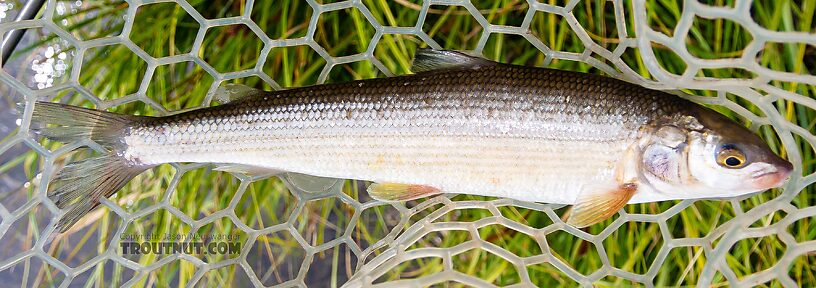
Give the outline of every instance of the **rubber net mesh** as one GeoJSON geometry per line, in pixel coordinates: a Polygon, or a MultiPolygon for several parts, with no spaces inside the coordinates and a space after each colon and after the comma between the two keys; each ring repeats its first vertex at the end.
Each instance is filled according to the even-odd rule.
{"type": "MultiPolygon", "coordinates": [[[[788,120],[816,108],[816,101],[805,96],[816,79],[800,68],[774,69],[757,60],[768,49],[813,49],[816,34],[778,31],[755,23],[750,0],[730,5],[710,6],[687,0],[677,10],[639,0],[540,2],[505,1],[496,10],[466,1],[346,1],[324,4],[306,0],[300,9],[307,12],[308,23],[283,23],[291,27],[304,27],[295,35],[265,31],[256,23],[265,13],[253,9],[257,1],[241,2],[232,17],[209,19],[187,1],[134,1],[121,2],[48,1],[38,19],[16,22],[1,20],[0,33],[26,28],[41,48],[24,60],[31,70],[12,73],[5,66],[0,78],[5,93],[27,104],[19,127],[0,142],[1,169],[19,166],[41,173],[20,187],[3,187],[0,265],[4,281],[25,286],[80,286],[90,283],[118,285],[198,285],[253,284],[257,286],[324,286],[455,285],[489,286],[624,285],[780,285],[795,287],[804,268],[791,264],[816,250],[808,220],[816,214],[805,193],[816,179],[802,155],[812,155],[813,127],[788,120]],[[301,189],[292,185],[287,177],[257,179],[213,171],[209,165],[165,164],[138,177],[68,233],[55,238],[53,228],[60,211],[47,199],[43,185],[66,161],[72,149],[83,146],[100,148],[90,141],[43,147],[28,131],[33,101],[60,96],[63,102],[93,104],[96,108],[128,113],[130,106],[162,115],[187,108],[173,102],[172,89],[155,93],[151,85],[173,86],[165,76],[181,71],[196,71],[182,76],[212,83],[199,93],[200,107],[208,106],[218,86],[239,78],[275,89],[341,79],[377,77],[355,74],[356,65],[373,65],[382,77],[406,73],[393,63],[410,61],[410,53],[391,55],[384,51],[407,51],[405,45],[468,50],[507,62],[544,66],[575,61],[579,70],[602,73],[657,89],[687,91],[693,99],[748,122],[793,162],[797,170],[784,188],[735,199],[629,205],[611,220],[579,231],[560,220],[567,207],[453,194],[392,205],[378,202],[365,195],[365,183],[338,180],[334,185],[301,189]],[[234,255],[167,254],[131,255],[119,249],[125,235],[152,233],[238,234],[241,252],[234,255]],[[139,21],[162,26],[161,19],[141,19],[137,11],[162,4],[189,29],[197,29],[197,37],[177,54],[143,50],[141,43],[157,35],[139,35],[139,21]],[[729,57],[713,59],[696,55],[689,44],[697,21],[727,21],[751,36],[747,45],[729,57]],[[259,44],[254,58],[219,59],[211,44],[230,49],[230,33],[252,33],[259,44]],[[73,31],[77,13],[110,13],[104,25],[121,29],[121,33],[101,34],[91,30],[73,31]],[[84,70],[88,60],[105,61],[140,58],[145,64],[130,71],[84,70]],[[299,82],[273,72],[284,65],[298,65],[300,70],[317,69],[316,79],[299,82]],[[554,41],[554,32],[536,31],[535,21],[552,21],[552,27],[570,28],[572,44],[554,41]],[[96,91],[86,87],[107,81],[135,81],[139,85],[131,91],[96,91]],[[326,33],[340,44],[354,40],[358,53],[340,54],[322,44],[326,33]],[[322,27],[322,17],[354,17],[355,27],[322,27]],[[400,23],[386,10],[414,14],[415,23],[400,23]],[[470,42],[448,43],[437,35],[463,33],[470,42]],[[675,27],[658,27],[653,19],[669,15],[675,18],[675,27]],[[361,26],[373,27],[373,35],[341,36],[361,26]],[[474,19],[467,28],[445,23],[456,16],[474,19]],[[594,22],[575,16],[592,11],[606,15],[594,22]],[[745,77],[717,78],[715,71],[726,69],[745,77]],[[512,13],[513,21],[496,24],[496,13],[512,13]],[[681,58],[685,67],[667,67],[666,57],[681,58]],[[310,55],[281,63],[280,53],[310,55]],[[34,151],[38,156],[11,160],[24,151],[34,151]],[[508,48],[523,52],[499,57],[508,48]],[[503,47],[502,43],[525,43],[520,47],[503,47]],[[625,61],[626,55],[636,55],[637,63],[625,61]],[[217,181],[185,181],[203,177],[217,181]],[[646,7],[663,7],[661,11],[650,11],[646,7]]],[[[20,3],[0,1],[2,15],[20,3]]]]}

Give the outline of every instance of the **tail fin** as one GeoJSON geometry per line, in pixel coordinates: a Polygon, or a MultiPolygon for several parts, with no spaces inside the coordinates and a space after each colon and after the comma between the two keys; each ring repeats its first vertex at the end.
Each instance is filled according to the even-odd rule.
{"type": "Polygon", "coordinates": [[[122,130],[140,119],[140,117],[136,116],[123,115],[102,111],[67,105],[47,102],[37,102],[33,114],[32,121],[44,124],[51,124],[56,126],[50,127],[42,127],[36,132],[52,140],[63,142],[69,142],[89,138],[102,145],[111,148],[116,145],[120,145],[122,130]]]}
{"type": "Polygon", "coordinates": [[[83,217],[99,205],[99,198],[108,197],[120,189],[134,177],[151,167],[130,162],[116,153],[125,148],[122,140],[123,132],[129,127],[139,122],[142,117],[123,115],[73,106],[46,102],[37,102],[34,109],[32,121],[44,124],[37,132],[49,139],[62,142],[75,141],[90,138],[109,150],[107,154],[71,163],[65,166],[49,184],[48,197],[61,209],[67,210],[58,223],[56,229],[61,232],[65,232],[83,217]],[[50,124],[55,126],[44,126],[50,124]]]}
{"type": "Polygon", "coordinates": [[[120,189],[133,178],[141,173],[149,167],[131,165],[124,158],[109,154],[103,156],[91,158],[72,163],[63,168],[52,181],[49,187],[48,197],[61,209],[67,210],[58,223],[56,229],[60,232],[64,232],[95,208],[100,205],[99,199],[109,197],[120,189]]]}

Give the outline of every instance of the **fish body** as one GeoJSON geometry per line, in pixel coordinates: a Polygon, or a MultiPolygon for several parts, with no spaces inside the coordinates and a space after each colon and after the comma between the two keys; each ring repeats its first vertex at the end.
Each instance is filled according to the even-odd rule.
{"type": "Polygon", "coordinates": [[[638,137],[640,127],[663,115],[696,105],[682,99],[613,79],[593,75],[519,66],[492,65],[470,69],[447,69],[405,76],[326,85],[263,93],[222,106],[198,110],[142,123],[124,137],[125,157],[136,164],[154,165],[170,162],[200,162],[233,163],[326,177],[384,182],[421,184],[451,192],[513,198],[522,200],[573,205],[581,186],[614,178],[614,169],[626,150],[638,137]]]}
{"type": "Polygon", "coordinates": [[[772,153],[756,135],[716,112],[676,96],[607,77],[548,69],[500,64],[454,52],[420,50],[415,61],[418,74],[267,92],[242,88],[234,93],[243,96],[226,104],[163,117],[134,117],[41,102],[33,117],[40,122],[60,124],[40,132],[56,141],[88,137],[110,148],[113,156],[87,160],[65,168],[49,193],[60,208],[68,208],[70,217],[59,222],[63,230],[96,206],[95,199],[109,196],[141,171],[163,163],[180,162],[224,163],[254,171],[289,172],[332,178],[367,180],[378,183],[368,189],[376,199],[403,200],[445,192],[504,197],[528,201],[576,205],[578,226],[603,219],[627,203],[734,196],[779,186],[792,170],[791,164],[772,153]],[[86,177],[76,184],[76,175],[91,168],[115,171],[107,175],[86,177]],[[90,125],[79,120],[56,121],[52,120],[83,115],[89,118],[90,125]],[[94,201],[78,201],[89,194],[94,201]]]}

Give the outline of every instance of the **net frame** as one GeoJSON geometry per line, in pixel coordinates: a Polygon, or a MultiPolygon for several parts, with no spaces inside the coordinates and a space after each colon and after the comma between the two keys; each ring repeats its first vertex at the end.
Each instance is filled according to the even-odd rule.
{"type": "MultiPolygon", "coordinates": [[[[250,184],[259,179],[236,175],[241,181],[230,207],[201,219],[193,219],[170,204],[168,192],[159,203],[136,213],[129,212],[108,199],[102,203],[123,220],[113,239],[120,238],[129,222],[163,209],[194,229],[223,217],[230,218],[249,238],[245,245],[251,246],[259,235],[287,230],[303,247],[306,255],[296,278],[280,284],[284,286],[304,284],[305,271],[316,253],[344,244],[360,259],[348,287],[369,287],[381,275],[408,260],[424,257],[439,257],[446,266],[444,271],[416,279],[403,279],[374,286],[396,285],[423,286],[448,281],[483,287],[493,286],[482,279],[456,271],[450,264],[454,255],[473,249],[483,249],[513,264],[520,277],[519,286],[534,285],[525,267],[538,263],[549,263],[579,284],[588,286],[609,275],[651,286],[670,250],[675,247],[698,246],[704,249],[707,261],[697,285],[708,286],[719,272],[734,286],[756,285],[775,279],[788,288],[798,286],[787,274],[790,263],[797,257],[816,250],[815,241],[799,243],[785,227],[801,219],[816,216],[816,207],[797,208],[790,201],[816,180],[816,174],[801,176],[802,159],[799,149],[788,149],[789,157],[797,171],[779,196],[747,211],[742,211],[738,199],[729,200],[737,215],[701,238],[674,238],[664,222],[697,202],[686,200],[659,214],[631,214],[624,212],[599,234],[594,235],[564,224],[557,213],[558,206],[501,199],[486,201],[457,201],[452,194],[433,198],[413,207],[371,201],[362,203],[343,193],[339,184],[323,191],[303,191],[286,182],[289,190],[300,200],[287,222],[259,230],[243,224],[233,210],[250,184]],[[293,226],[297,212],[303,210],[305,201],[334,196],[354,210],[350,222],[354,223],[366,209],[391,204],[401,215],[400,223],[382,239],[365,249],[360,249],[351,238],[352,225],[348,226],[342,236],[317,246],[310,245],[293,226]],[[664,243],[648,272],[641,275],[613,267],[604,250],[603,240],[628,222],[657,223],[664,243]],[[776,235],[787,247],[781,259],[770,268],[739,278],[725,260],[731,246],[742,239],[776,235]],[[604,266],[590,275],[583,275],[551,253],[545,236],[556,231],[563,231],[594,245],[604,266]],[[479,237],[478,229],[489,225],[499,225],[531,236],[542,246],[543,255],[520,257],[479,237]],[[429,233],[446,230],[467,231],[473,240],[447,249],[427,247],[408,251],[410,245],[429,233]],[[554,223],[543,228],[533,228],[504,217],[499,207],[513,206],[545,212],[554,223]],[[484,208],[493,215],[474,222],[434,222],[453,209],[484,208]],[[763,217],[780,210],[788,214],[781,221],[764,227],[749,227],[763,217]],[[411,216],[427,213],[435,205],[442,205],[417,222],[409,223],[411,216]]],[[[631,10],[637,38],[627,34],[624,0],[613,0],[620,43],[612,52],[594,42],[572,13],[579,0],[570,0],[563,7],[531,1],[521,26],[492,25],[471,2],[459,0],[423,1],[417,24],[412,27],[395,27],[380,24],[361,1],[347,1],[325,4],[307,0],[313,12],[305,38],[272,40],[250,18],[254,1],[248,0],[241,16],[207,20],[187,1],[128,1],[127,19],[135,19],[138,7],[152,3],[175,2],[199,23],[199,31],[191,51],[201,51],[207,28],[244,23],[265,43],[254,68],[236,72],[221,73],[194,53],[154,58],[129,39],[133,26],[133,20],[126,21],[121,35],[84,41],[78,40],[54,22],[56,0],[46,3],[44,16],[40,19],[0,24],[0,34],[16,29],[46,28],[77,49],[70,82],[34,91],[4,71],[0,75],[0,83],[25,96],[26,105],[20,131],[0,144],[1,153],[22,142],[42,156],[45,163],[40,181],[47,181],[54,172],[56,159],[79,146],[99,147],[88,141],[67,145],[50,152],[28,134],[33,101],[67,87],[74,88],[102,109],[136,101],[144,102],[162,113],[171,113],[145,94],[150,81],[143,81],[135,93],[112,100],[102,100],[77,82],[84,52],[95,47],[122,43],[148,64],[144,79],[150,79],[158,66],[186,62],[196,63],[215,79],[201,107],[208,105],[220,83],[229,80],[256,75],[276,89],[282,87],[263,72],[264,62],[273,47],[309,46],[327,62],[317,80],[321,83],[326,81],[332,68],[338,65],[367,60],[387,76],[394,75],[374,55],[374,49],[385,34],[414,35],[433,48],[443,48],[422,29],[430,6],[435,5],[464,7],[483,29],[474,53],[483,51],[490,35],[498,33],[522,36],[547,56],[545,63],[559,59],[585,62],[610,75],[656,89],[696,89],[717,90],[717,97],[690,97],[699,102],[723,106],[734,111],[756,126],[772,125],[785,147],[796,147],[794,133],[813,146],[816,140],[812,132],[784,119],[771,102],[785,100],[816,110],[816,100],[775,87],[771,81],[787,81],[816,86],[816,76],[771,70],[758,64],[755,59],[767,42],[816,44],[816,34],[772,31],[758,25],[751,18],[751,1],[737,1],[735,7],[715,7],[687,0],[673,37],[654,30],[648,24],[645,0],[632,0],[631,10]],[[738,59],[700,59],[689,53],[685,43],[694,17],[728,19],[748,30],[754,39],[738,59]],[[321,14],[349,8],[357,9],[376,30],[365,52],[335,58],[314,40],[316,23],[321,14]],[[583,43],[585,49],[581,54],[552,50],[529,31],[533,17],[538,11],[562,16],[583,43]],[[669,47],[688,65],[680,76],[661,67],[652,49],[638,49],[654,80],[643,78],[620,59],[624,49],[650,47],[652,42],[669,47]],[[742,68],[758,74],[753,80],[697,77],[699,69],[742,68]],[[765,116],[755,115],[725,97],[726,93],[738,95],[756,105],[765,116]],[[595,58],[593,54],[601,55],[606,61],[595,58]]],[[[174,255],[144,266],[124,258],[116,252],[116,239],[106,252],[77,267],[69,267],[43,249],[54,226],[53,220],[41,231],[43,235],[32,248],[0,262],[1,271],[34,256],[67,275],[61,286],[67,286],[72,278],[108,259],[139,273],[145,273],[179,259],[192,262],[197,268],[188,285],[193,286],[207,271],[228,265],[240,265],[254,285],[263,286],[247,261],[245,251],[240,258],[211,263],[187,254],[174,255]]],[[[0,235],[8,234],[12,223],[26,216],[32,206],[42,205],[54,215],[60,213],[40,186],[37,194],[23,208],[11,211],[0,205],[0,235]]],[[[202,166],[173,164],[176,173],[167,190],[172,192],[185,173],[202,166]]],[[[137,283],[140,277],[133,277],[125,286],[137,283]]]]}

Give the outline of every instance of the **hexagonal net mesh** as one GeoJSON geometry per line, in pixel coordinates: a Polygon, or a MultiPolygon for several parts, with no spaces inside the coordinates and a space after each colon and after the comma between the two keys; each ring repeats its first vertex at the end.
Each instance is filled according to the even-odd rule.
{"type": "Polygon", "coordinates": [[[812,198],[814,127],[814,66],[813,2],[794,3],[793,13],[777,13],[762,2],[730,1],[672,3],[642,0],[540,2],[530,1],[346,1],[331,3],[288,1],[273,5],[259,1],[214,1],[224,8],[209,9],[203,1],[49,1],[38,19],[16,22],[2,19],[16,2],[0,2],[0,33],[27,28],[30,39],[26,56],[5,64],[0,77],[4,92],[27,104],[20,125],[0,142],[3,174],[20,168],[33,181],[2,186],[0,279],[29,286],[64,286],[90,283],[135,286],[252,284],[256,286],[422,286],[441,285],[496,286],[615,285],[781,285],[791,287],[815,283],[808,264],[816,247],[808,218],[816,216],[812,198]],[[89,140],[62,146],[34,139],[28,128],[34,100],[48,99],[125,113],[163,115],[184,109],[209,106],[215,90],[224,83],[239,82],[270,89],[406,73],[412,50],[423,44],[435,48],[470,50],[500,61],[606,74],[657,89],[684,90],[692,98],[748,123],[795,165],[796,172],[784,188],[735,199],[667,202],[629,205],[611,220],[581,230],[568,226],[561,220],[566,207],[455,194],[388,205],[366,196],[363,182],[337,181],[334,186],[300,190],[286,178],[253,178],[213,171],[209,165],[162,165],[138,177],[67,233],[56,237],[53,228],[60,211],[46,196],[43,182],[75,155],[68,152],[80,146],[101,149],[89,140]],[[221,255],[188,253],[134,255],[120,249],[126,235],[185,233],[237,235],[241,253],[221,255]],[[142,63],[117,70],[116,62],[142,63]],[[165,33],[149,34],[151,26],[165,33]],[[96,17],[92,26],[83,15],[96,17]],[[19,72],[8,69],[22,62],[19,72]],[[722,33],[705,30],[716,26],[722,33]]]}

